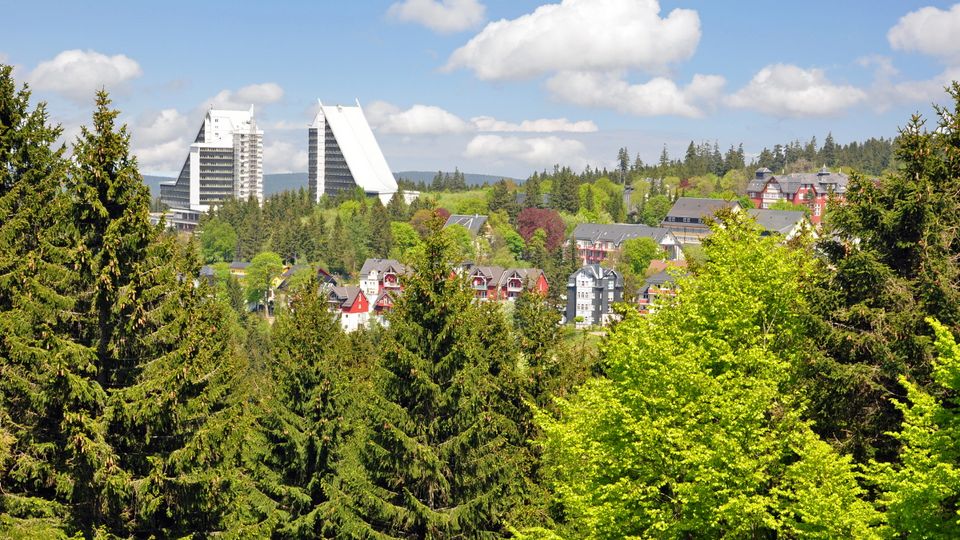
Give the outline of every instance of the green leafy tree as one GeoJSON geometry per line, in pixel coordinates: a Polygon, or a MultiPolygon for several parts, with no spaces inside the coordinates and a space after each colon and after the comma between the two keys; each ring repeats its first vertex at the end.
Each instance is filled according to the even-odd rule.
{"type": "Polygon", "coordinates": [[[866,501],[851,462],[816,437],[801,417],[802,403],[792,386],[791,374],[812,348],[806,328],[806,294],[809,254],[779,246],[771,238],[761,238],[748,219],[730,214],[705,245],[709,258],[697,277],[681,280],[678,301],[645,318],[628,310],[601,349],[607,377],[589,380],[571,400],[560,400],[560,417],[538,416],[547,435],[545,460],[567,523],[561,531],[573,537],[614,538],[650,536],[673,537],[878,537],[875,528],[881,517],[866,501]]]}
{"type": "Polygon", "coordinates": [[[246,279],[247,301],[258,305],[267,306],[267,302],[270,298],[274,279],[278,277],[283,270],[283,263],[281,257],[273,252],[261,252],[254,257],[247,269],[246,279]]]}
{"type": "Polygon", "coordinates": [[[510,331],[496,306],[475,304],[464,280],[450,279],[453,246],[448,236],[441,233],[442,220],[433,219],[425,244],[425,257],[417,261],[390,318],[390,326],[383,342],[383,356],[376,380],[377,393],[369,399],[363,415],[366,420],[365,437],[358,439],[353,461],[340,468],[337,503],[340,535],[356,537],[397,537],[440,538],[493,536],[505,533],[505,518],[518,501],[525,455],[518,425],[526,417],[514,373],[515,356],[501,344],[510,331]]]}
{"type": "Polygon", "coordinates": [[[391,257],[401,260],[407,260],[407,254],[422,243],[420,236],[414,228],[410,224],[402,222],[391,222],[390,225],[392,234],[394,241],[391,253],[391,257]]]}
{"type": "Polygon", "coordinates": [[[460,224],[453,224],[443,229],[443,234],[448,237],[453,248],[452,255],[459,261],[473,259],[476,255],[476,251],[473,238],[468,230],[460,224]]]}
{"type": "Polygon", "coordinates": [[[904,418],[901,431],[895,436],[902,445],[899,464],[874,464],[877,480],[883,490],[879,503],[886,509],[887,522],[896,534],[905,537],[940,539],[957,538],[960,534],[957,501],[960,496],[960,462],[956,453],[960,445],[960,416],[957,397],[960,390],[960,348],[947,328],[930,318],[937,337],[936,347],[940,355],[933,365],[934,393],[927,392],[905,377],[900,377],[910,403],[899,401],[895,403],[904,418]]]}
{"type": "Polygon", "coordinates": [[[665,254],[658,244],[651,238],[643,237],[625,240],[622,245],[621,259],[626,269],[638,276],[643,276],[649,266],[651,261],[663,257],[665,254]]]}
{"type": "Polygon", "coordinates": [[[208,263],[212,263],[224,261],[232,261],[237,247],[238,236],[236,232],[230,224],[217,218],[214,218],[204,224],[200,232],[200,242],[204,261],[208,263]]]}
{"type": "Polygon", "coordinates": [[[659,227],[672,207],[673,203],[667,195],[656,195],[649,198],[644,204],[640,212],[639,221],[642,223],[652,227],[659,227]]]}

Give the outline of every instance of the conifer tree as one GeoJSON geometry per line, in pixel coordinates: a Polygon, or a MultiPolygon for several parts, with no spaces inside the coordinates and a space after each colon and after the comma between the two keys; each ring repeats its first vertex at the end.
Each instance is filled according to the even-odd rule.
{"type": "Polygon", "coordinates": [[[960,329],[960,210],[960,162],[956,157],[960,147],[960,84],[954,83],[948,90],[954,102],[951,108],[938,108],[938,126],[933,132],[925,129],[923,119],[916,115],[901,131],[896,151],[904,169],[877,181],[856,177],[850,179],[845,204],[830,206],[827,217],[830,232],[821,243],[832,267],[817,294],[816,305],[823,323],[819,330],[826,356],[810,366],[806,374],[818,430],[827,437],[841,441],[859,459],[893,460],[898,444],[888,434],[898,430],[899,416],[888,398],[904,398],[899,378],[905,375],[922,387],[929,383],[933,354],[933,335],[925,320],[932,315],[954,332],[960,329]]]}
{"type": "Polygon", "coordinates": [[[391,198],[387,206],[387,211],[390,221],[406,222],[409,218],[408,206],[406,203],[403,190],[399,189],[391,198]]]}
{"type": "Polygon", "coordinates": [[[377,394],[363,411],[367,420],[364,436],[358,439],[350,466],[344,466],[338,476],[336,502],[343,536],[440,538],[492,536],[504,532],[504,518],[518,499],[526,455],[520,437],[525,414],[513,372],[514,356],[501,342],[510,332],[496,306],[477,307],[463,280],[451,279],[451,246],[447,235],[441,234],[442,220],[433,218],[424,247],[425,256],[417,261],[391,316],[377,381],[377,394]]]}
{"type": "Polygon", "coordinates": [[[268,442],[263,460],[271,486],[267,491],[272,492],[280,512],[274,537],[288,538],[336,537],[336,522],[332,520],[335,511],[328,495],[328,486],[342,453],[343,442],[351,433],[350,405],[348,387],[351,380],[344,350],[348,344],[338,324],[329,311],[325,298],[318,294],[320,284],[315,277],[293,292],[291,308],[279,315],[273,330],[273,379],[276,383],[275,395],[263,422],[268,442]]]}
{"type": "MultiPolygon", "coordinates": [[[[62,130],[49,124],[44,103],[30,109],[30,92],[25,88],[17,90],[10,66],[0,65],[0,374],[0,512],[0,537],[54,537],[69,525],[72,496],[72,465],[67,436],[74,435],[87,442],[86,434],[97,428],[66,431],[73,425],[62,414],[67,396],[58,393],[58,382],[73,376],[77,367],[72,344],[59,336],[66,331],[65,314],[70,312],[74,303],[69,293],[74,281],[69,255],[69,218],[61,187],[67,168],[62,149],[53,147],[62,130]]],[[[76,403],[91,396],[83,392],[71,400],[76,403]]],[[[93,451],[103,449],[98,443],[87,446],[93,451]]],[[[82,390],[80,383],[71,388],[82,390]]]]}
{"type": "Polygon", "coordinates": [[[390,226],[390,219],[387,210],[380,201],[379,198],[375,198],[369,216],[370,221],[369,234],[371,256],[379,258],[388,258],[393,245],[392,232],[390,226]]]}
{"type": "Polygon", "coordinates": [[[538,208],[542,206],[542,198],[540,180],[538,173],[534,173],[524,184],[525,195],[523,207],[528,208],[538,208]]]}

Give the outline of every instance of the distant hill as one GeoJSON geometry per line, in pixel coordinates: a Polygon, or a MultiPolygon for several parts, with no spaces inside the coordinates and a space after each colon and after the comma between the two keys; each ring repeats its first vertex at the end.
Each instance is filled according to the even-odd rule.
{"type": "MultiPolygon", "coordinates": [[[[301,187],[306,188],[308,184],[307,172],[297,172],[293,173],[264,174],[264,195],[268,196],[286,190],[295,190],[301,187]]],[[[494,175],[468,173],[464,173],[466,183],[471,186],[479,186],[486,182],[492,184],[503,178],[519,183],[523,181],[512,178],[494,175]]],[[[437,171],[430,172],[426,171],[402,171],[393,173],[396,178],[402,178],[417,182],[424,181],[429,185],[437,171]]],[[[149,175],[144,175],[143,179],[150,189],[152,197],[158,197],[160,193],[160,183],[176,180],[174,178],[149,175]]]]}
{"type": "MultiPolygon", "coordinates": [[[[264,175],[264,195],[268,196],[272,194],[287,190],[295,190],[301,187],[307,189],[307,172],[300,173],[286,173],[268,174],[264,175]]],[[[160,182],[167,182],[175,180],[175,178],[149,175],[143,175],[144,182],[150,188],[152,197],[158,197],[160,194],[160,182]]]]}
{"type": "MultiPolygon", "coordinates": [[[[523,181],[504,176],[470,173],[464,173],[466,184],[472,186],[478,186],[485,183],[492,184],[502,179],[512,180],[517,183],[521,183],[523,181]]],[[[422,181],[429,185],[438,172],[436,171],[401,171],[392,173],[398,179],[403,178],[414,182],[418,182],[422,181]]],[[[452,174],[452,171],[443,171],[447,174],[452,174]]]]}

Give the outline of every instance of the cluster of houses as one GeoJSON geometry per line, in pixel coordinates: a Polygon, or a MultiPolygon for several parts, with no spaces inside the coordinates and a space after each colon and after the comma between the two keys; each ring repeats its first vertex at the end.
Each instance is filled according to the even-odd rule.
{"type": "MultiPolygon", "coordinates": [[[[748,186],[748,195],[757,208],[745,209],[735,200],[680,197],[658,227],[630,224],[606,224],[584,223],[576,226],[571,239],[583,266],[567,278],[565,322],[579,327],[604,326],[615,317],[611,306],[624,300],[624,278],[618,271],[603,264],[608,259],[618,257],[627,240],[649,237],[663,250],[664,258],[651,263],[646,280],[635,294],[636,308],[643,314],[653,313],[664,299],[676,295],[675,276],[685,274],[684,245],[699,244],[710,232],[708,222],[718,211],[747,212],[759,226],[763,235],[777,235],[787,240],[820,223],[826,203],[832,196],[842,200],[847,188],[848,176],[823,170],[815,174],[794,174],[777,177],[769,169],[761,168],[748,186]],[[812,211],[775,210],[770,208],[779,200],[807,206],[812,211]]],[[[367,259],[360,270],[359,285],[342,285],[332,276],[322,270],[317,273],[331,310],[337,314],[342,328],[349,332],[373,324],[388,325],[386,316],[402,293],[410,268],[393,259],[367,259]]],[[[513,302],[525,291],[546,295],[550,285],[543,271],[535,268],[506,268],[465,263],[455,268],[451,277],[464,277],[479,302],[513,302]]],[[[486,215],[451,215],[445,225],[462,225],[475,239],[490,233],[486,215]]],[[[284,269],[269,300],[285,293],[289,279],[300,267],[292,266],[284,269]]],[[[234,276],[243,277],[248,263],[231,263],[230,270],[234,276]]],[[[204,267],[200,273],[212,279],[212,268],[204,267]]]]}

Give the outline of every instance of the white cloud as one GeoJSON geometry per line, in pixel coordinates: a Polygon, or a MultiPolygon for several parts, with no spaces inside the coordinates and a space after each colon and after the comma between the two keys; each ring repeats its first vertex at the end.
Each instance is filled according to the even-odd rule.
{"type": "Polygon", "coordinates": [[[122,54],[108,56],[92,50],[85,51],[76,49],[61,52],[52,59],[40,63],[28,76],[28,80],[35,89],[55,92],[77,101],[92,103],[96,91],[102,88],[110,90],[142,74],[142,70],[137,62],[122,54]]]}
{"type": "Polygon", "coordinates": [[[134,148],[132,152],[137,157],[139,169],[144,172],[155,172],[167,174],[173,173],[181,168],[187,156],[189,149],[189,140],[185,138],[179,138],[168,141],[134,148]]]}
{"type": "Polygon", "coordinates": [[[460,133],[472,130],[471,126],[459,117],[439,107],[423,105],[415,105],[404,111],[391,104],[380,101],[368,104],[364,109],[369,122],[381,133],[388,133],[414,135],[431,135],[451,133],[460,133]]]}
{"type": "Polygon", "coordinates": [[[538,133],[567,132],[586,133],[595,132],[599,129],[593,121],[570,121],[565,118],[524,120],[518,124],[500,120],[489,116],[479,116],[470,119],[472,123],[480,132],[517,132],[538,133]]]}
{"type": "Polygon", "coordinates": [[[147,113],[140,116],[132,125],[132,135],[138,143],[151,144],[169,140],[174,137],[188,136],[189,127],[188,118],[175,109],[165,109],[158,112],[147,113]]]}
{"type": "Polygon", "coordinates": [[[947,11],[934,7],[925,7],[909,13],[901,18],[895,26],[888,31],[887,38],[892,48],[896,50],[913,51],[944,58],[953,61],[960,60],[960,42],[955,38],[960,32],[960,4],[956,4],[947,11]]]}
{"type": "Polygon", "coordinates": [[[850,85],[834,85],[827,79],[822,69],[812,69],[806,70],[793,65],[777,64],[764,67],[753,78],[749,84],[732,95],[727,97],[726,101],[731,107],[753,109],[773,116],[788,117],[833,116],[866,99],[867,95],[864,91],[850,85]]]}
{"type": "Polygon", "coordinates": [[[519,161],[537,167],[548,167],[558,163],[579,167],[587,162],[583,157],[585,147],[580,141],[569,139],[563,139],[554,136],[537,138],[505,137],[498,135],[477,135],[467,145],[464,156],[470,158],[481,158],[501,163],[511,161],[519,161]]]}
{"type": "Polygon", "coordinates": [[[695,52],[701,34],[698,14],[694,10],[674,9],[664,18],[660,18],[660,6],[658,0],[565,0],[560,4],[543,5],[533,12],[513,20],[502,20],[490,23],[477,35],[451,55],[445,69],[469,68],[481,79],[519,79],[562,70],[610,70],[634,68],[662,74],[671,63],[688,59],[695,52]]]}
{"type": "Polygon", "coordinates": [[[485,6],[477,0],[405,0],[389,6],[388,15],[402,21],[420,24],[437,32],[446,33],[463,31],[476,26],[483,22],[485,15],[485,6]]]}
{"type": "Polygon", "coordinates": [[[213,107],[220,109],[229,109],[240,110],[247,109],[252,105],[262,105],[277,102],[283,97],[284,91],[278,84],[271,82],[266,83],[254,84],[243,87],[236,91],[224,90],[205,101],[202,107],[204,110],[213,107]]]}
{"type": "Polygon", "coordinates": [[[192,134],[189,118],[175,109],[166,109],[142,114],[131,123],[131,144],[133,153],[137,156],[139,166],[142,171],[157,172],[168,174],[181,168],[186,157],[192,134]]]}
{"type": "Polygon", "coordinates": [[[715,75],[695,75],[689,84],[682,88],[669,79],[658,77],[642,84],[630,84],[618,73],[561,72],[547,81],[547,87],[555,99],[582,106],[607,108],[640,116],[674,115],[688,117],[703,117],[702,105],[708,105],[718,100],[726,79],[715,75]]]}
{"type": "Polygon", "coordinates": [[[264,161],[264,173],[276,173],[299,172],[306,170],[308,157],[305,144],[296,144],[285,141],[274,140],[265,146],[263,151],[264,161]]]}

